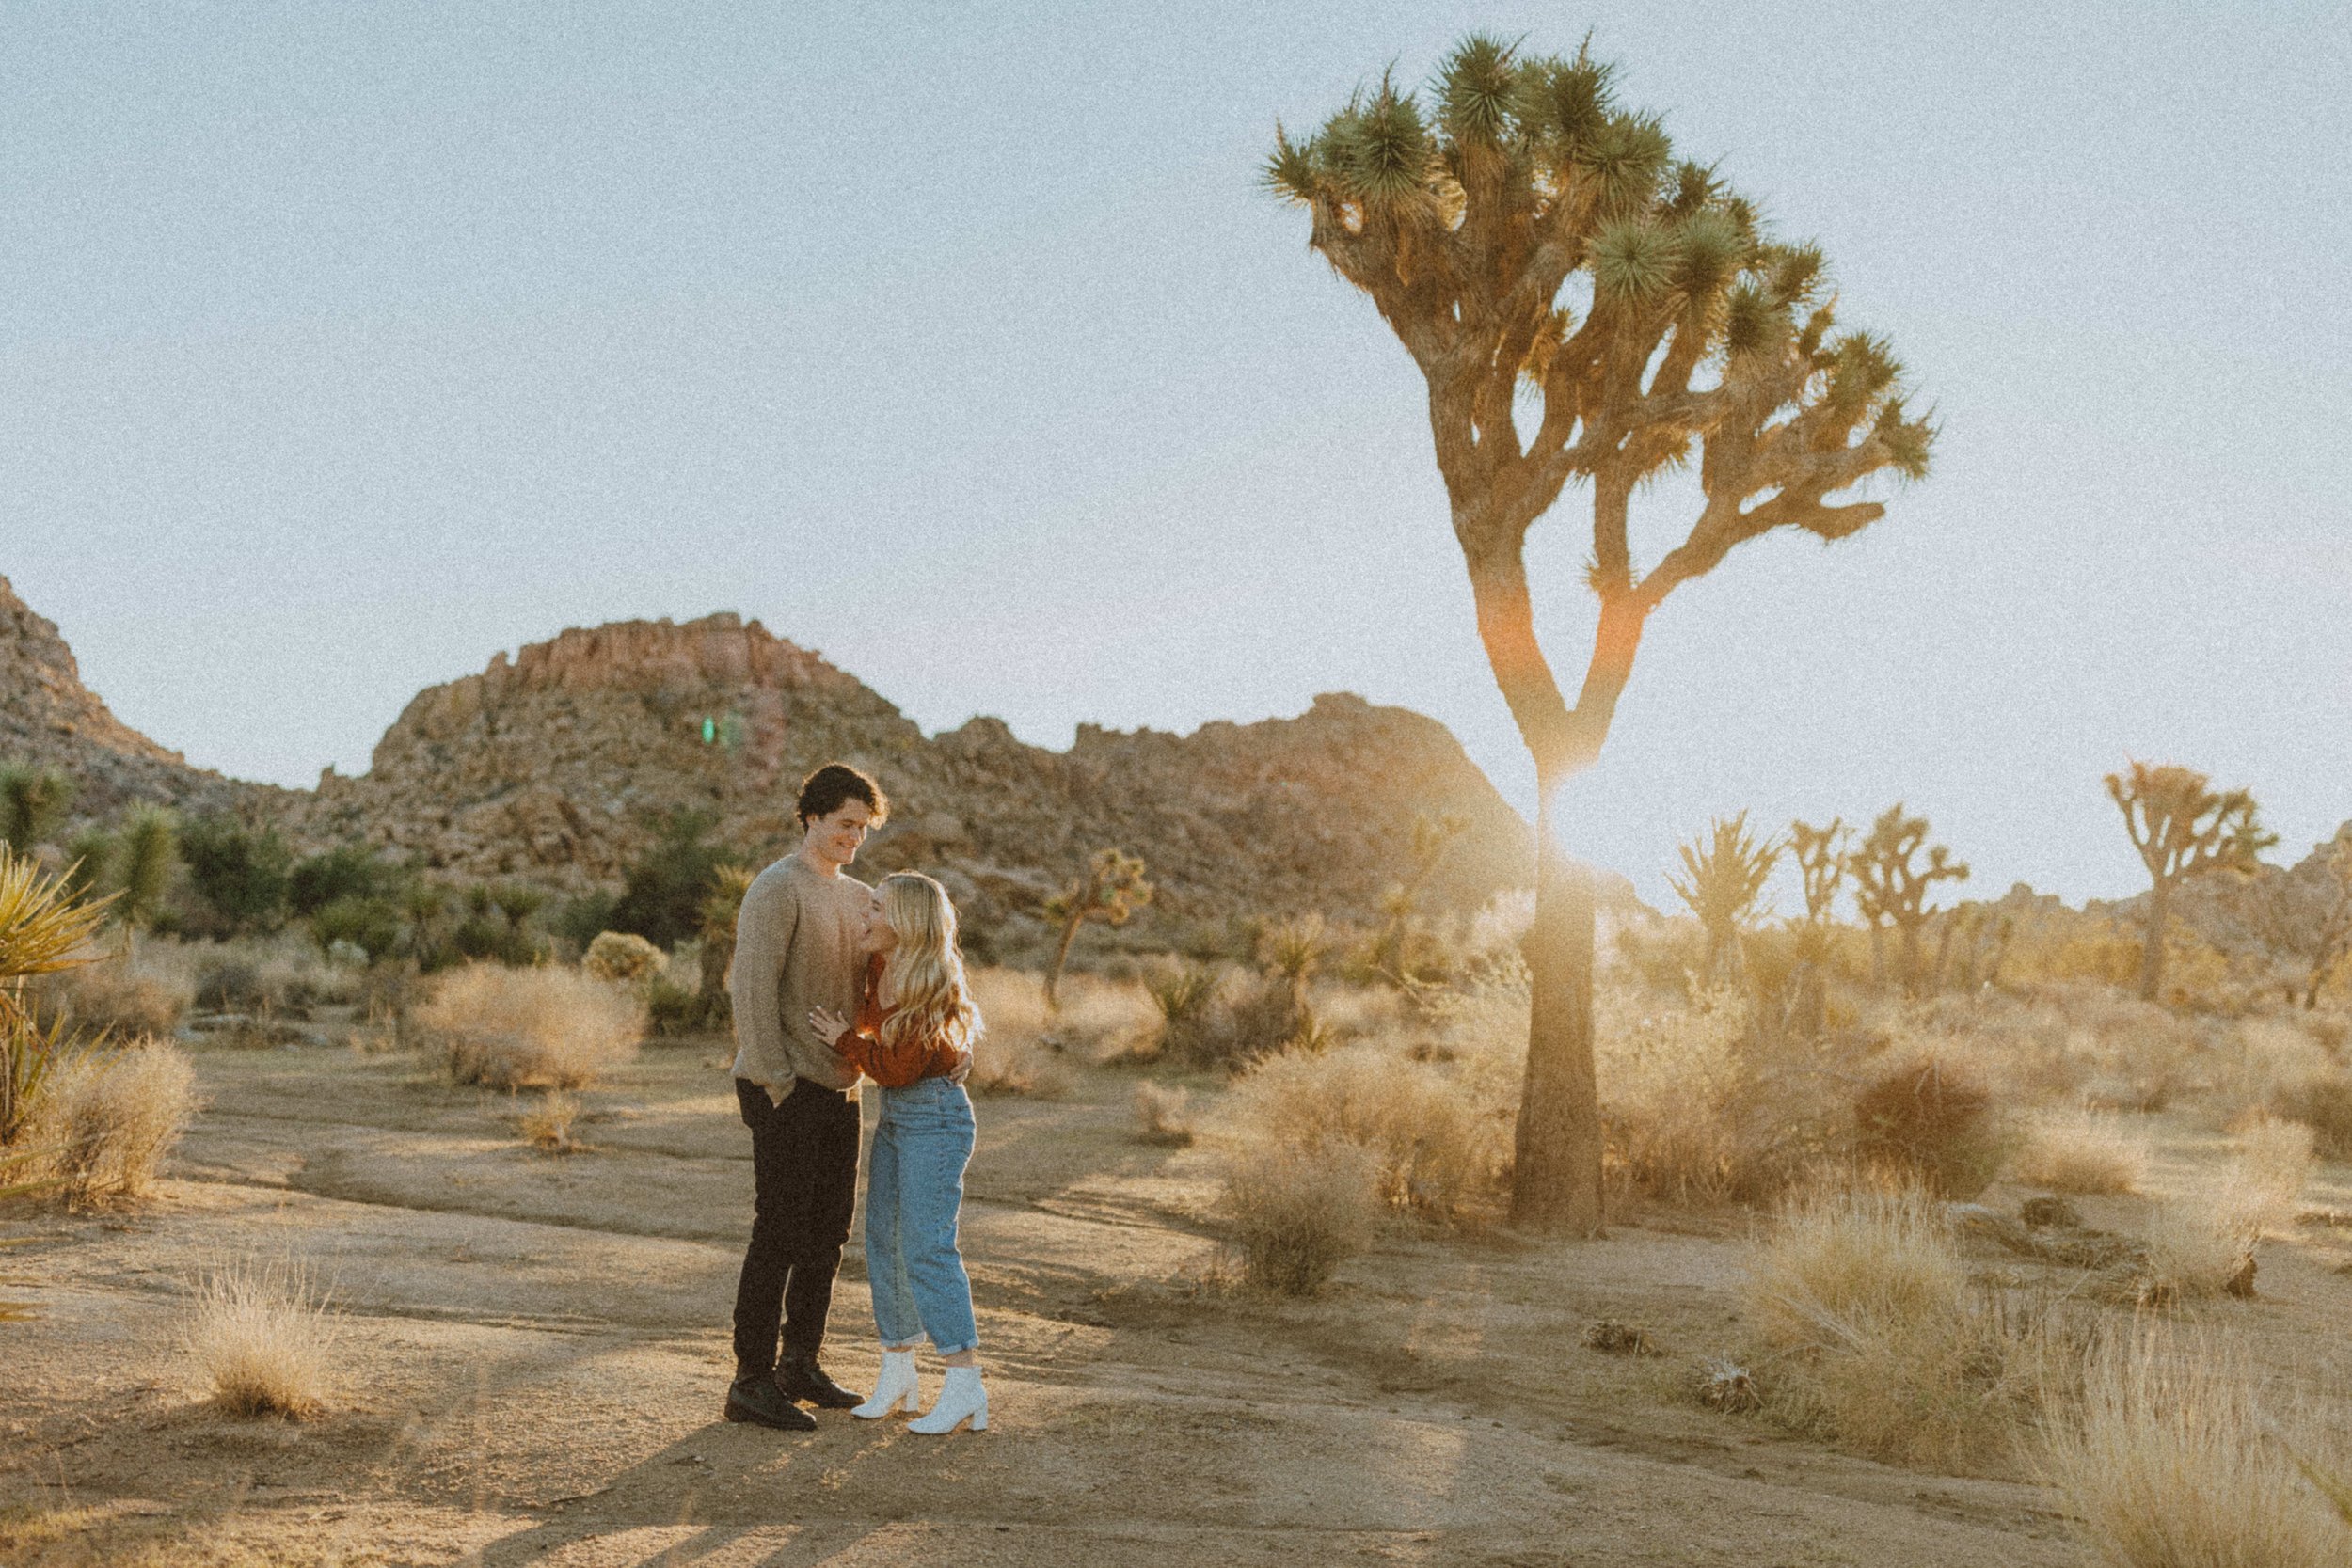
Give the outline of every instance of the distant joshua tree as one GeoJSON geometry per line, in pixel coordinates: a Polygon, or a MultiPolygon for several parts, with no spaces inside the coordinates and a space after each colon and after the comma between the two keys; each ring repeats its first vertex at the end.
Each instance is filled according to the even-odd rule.
{"type": "Polygon", "coordinates": [[[2279,841],[2260,825],[2256,800],[2246,789],[2214,792],[2207,776],[2181,765],[2154,765],[2132,760],[2123,773],[2106,775],[2106,787],[2123,816],[2127,832],[2153,880],[2139,984],[2140,997],[2153,1001],[2160,995],[2170,899],[2182,879],[2217,871],[2251,872],[2261,851],[2279,841]]]}
{"type": "Polygon", "coordinates": [[[1107,847],[1093,853],[1086,870],[1044,904],[1045,920],[1061,925],[1061,935],[1045,990],[1049,1006],[1057,1006],[1057,988],[1078,931],[1088,919],[1099,919],[1113,927],[1120,926],[1152,898],[1155,890],[1146,879],[1146,864],[1142,859],[1107,847]]]}
{"type": "Polygon", "coordinates": [[[117,897],[111,912],[119,923],[125,955],[133,950],[135,932],[152,924],[162,907],[178,862],[175,820],[167,810],[145,806],[131,812],[119,834],[117,857],[117,897]]]}
{"type": "Polygon", "coordinates": [[[1916,989],[1921,974],[1919,936],[1930,915],[1924,904],[1936,881],[1966,879],[1969,866],[1952,859],[1948,847],[1925,845],[1929,825],[1925,818],[1907,816],[1899,801],[1880,815],[1849,861],[1858,909],[1871,929],[1873,980],[1885,979],[1884,928],[1891,924],[1900,935],[1900,979],[1906,990],[1916,989]],[[1923,847],[1928,857],[1924,866],[1915,863],[1923,847]]]}
{"type": "Polygon", "coordinates": [[[1410,842],[1411,869],[1405,879],[1391,888],[1382,900],[1384,923],[1373,944],[1371,968],[1400,986],[1406,982],[1407,944],[1422,892],[1442,863],[1453,842],[1468,830],[1469,820],[1463,815],[1447,813],[1434,817],[1422,812],[1415,816],[1410,842]]]}
{"type": "Polygon", "coordinates": [[[72,782],[55,768],[38,768],[22,763],[0,767],[0,839],[16,855],[23,858],[58,828],[74,793],[72,782]]]}
{"type": "Polygon", "coordinates": [[[1732,818],[1713,820],[1710,838],[1678,847],[1683,873],[1669,875],[1669,884],[1704,927],[1708,940],[1703,970],[1709,980],[1735,980],[1742,971],[1740,937],[1756,914],[1759,899],[1784,847],[1778,840],[1757,843],[1746,829],[1744,810],[1732,818]]]}
{"type": "Polygon", "coordinates": [[[1591,1040],[1595,908],[1590,874],[1559,853],[1554,828],[1561,784],[1597,761],[1649,617],[1674,589],[1712,570],[1736,546],[1784,528],[1839,540],[1882,516],[1881,501],[1832,499],[1875,473],[1925,476],[1934,431],[1907,406],[1899,365],[1882,337],[1836,333],[1822,252],[1770,238],[1754,203],[1727,190],[1709,166],[1677,160],[1658,118],[1616,105],[1610,67],[1589,56],[1538,56],[1493,36],[1471,35],[1446,58],[1424,103],[1385,75],[1303,139],[1278,128],[1265,183],[1311,214],[1310,245],[1374,303],[1425,379],[1431,433],[1489,665],[1536,768],[1537,910],[1522,946],[1531,976],[1530,1047],[1515,1143],[1513,1217],[1520,1225],[1591,1235],[1602,1227],[1602,1140],[1591,1040]],[[1585,580],[1599,600],[1595,641],[1575,705],[1569,705],[1537,640],[1523,547],[1529,530],[1572,484],[1590,486],[1592,541],[1585,580]],[[1632,494],[1671,469],[1692,473],[1705,497],[1686,537],[1645,572],[1636,570],[1628,518],[1632,494]]]}
{"type": "Polygon", "coordinates": [[[1800,819],[1792,823],[1787,844],[1801,871],[1806,922],[1816,927],[1827,925],[1847,872],[1845,847],[1851,837],[1851,830],[1836,816],[1825,827],[1815,827],[1800,819]]]}

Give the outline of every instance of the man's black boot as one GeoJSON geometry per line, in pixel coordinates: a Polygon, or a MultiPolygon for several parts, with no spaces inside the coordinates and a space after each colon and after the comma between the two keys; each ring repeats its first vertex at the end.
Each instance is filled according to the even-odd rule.
{"type": "Polygon", "coordinates": [[[724,1417],[727,1421],[758,1424],[784,1431],[809,1432],[817,1429],[815,1418],[787,1401],[771,1373],[762,1372],[738,1376],[731,1384],[725,1401],[724,1417]]]}
{"type": "Polygon", "coordinates": [[[803,1356],[787,1355],[776,1370],[775,1384],[786,1398],[831,1410],[850,1409],[863,1402],[864,1397],[838,1385],[822,1370],[814,1355],[803,1356]]]}

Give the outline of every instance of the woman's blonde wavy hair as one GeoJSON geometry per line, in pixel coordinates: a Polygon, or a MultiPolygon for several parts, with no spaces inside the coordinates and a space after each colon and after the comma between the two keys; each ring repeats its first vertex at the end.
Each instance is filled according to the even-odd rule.
{"type": "Polygon", "coordinates": [[[900,1047],[926,1040],[943,1040],[967,1052],[981,1037],[985,1024],[970,995],[958,946],[958,923],[953,906],[941,883],[920,873],[899,872],[884,878],[879,887],[883,915],[898,939],[882,976],[880,1001],[892,1011],[881,1026],[882,1043],[900,1047]]]}

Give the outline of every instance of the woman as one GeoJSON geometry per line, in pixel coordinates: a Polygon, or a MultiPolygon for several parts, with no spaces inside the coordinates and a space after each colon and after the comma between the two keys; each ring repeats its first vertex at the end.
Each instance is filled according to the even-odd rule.
{"type": "Polygon", "coordinates": [[[852,1414],[873,1419],[919,1404],[914,1349],[927,1335],[948,1369],[938,1400],[908,1431],[945,1435],[968,1420],[974,1432],[986,1430],[988,1414],[969,1282],[956,1242],[962,1179],[974,1147],[975,1116],[961,1084],[983,1023],[969,996],[958,949],[956,915],[942,885],[920,873],[897,873],[879,884],[867,927],[869,964],[866,1001],[855,1024],[823,1008],[811,1009],[810,1023],[852,1065],[880,1085],[881,1113],[870,1150],[865,1227],[866,1261],[883,1358],[876,1392],[852,1414]]]}

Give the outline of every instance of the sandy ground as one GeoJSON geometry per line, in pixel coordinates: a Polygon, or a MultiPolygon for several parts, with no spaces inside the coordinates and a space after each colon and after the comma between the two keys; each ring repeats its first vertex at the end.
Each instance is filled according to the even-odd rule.
{"type": "MultiPolygon", "coordinates": [[[[1200,1288],[1214,1261],[1202,1155],[1134,1140],[1130,1070],[1081,1070],[1061,1101],[984,1100],[965,1231],[991,1374],[993,1430],[942,1440],[829,1413],[812,1437],[722,1423],[732,1286],[749,1217],[749,1155],[715,1044],[660,1045],[589,1101],[592,1151],[559,1160],[518,1145],[510,1101],[440,1085],[408,1060],[329,1049],[198,1050],[206,1109],[152,1205],[118,1215],[15,1212],[1,1220],[0,1294],[32,1315],[0,1323],[0,1563],[94,1562],[672,1565],[1266,1563],[2035,1565],[2082,1561],[2050,1495],[2024,1481],[1921,1475],[1869,1463],[1699,1405],[1688,1392],[1699,1361],[1744,1342],[1737,1297],[1744,1217],[1622,1227],[1597,1244],[1395,1237],[1304,1304],[1200,1288]],[[342,1326],[333,1407],[310,1422],[233,1419],[209,1405],[174,1342],[201,1269],[243,1255],[300,1259],[333,1289],[342,1326]],[[1583,1348],[1582,1324],[1603,1314],[1644,1323],[1669,1354],[1628,1360],[1583,1348]]],[[[2316,1386],[2352,1376],[2352,1229],[2316,1227],[2264,1247],[2259,1302],[2229,1305],[2281,1374],[2316,1386]]],[[[854,1386],[876,1368],[861,1264],[853,1249],[835,1304],[830,1367],[854,1386]]],[[[2166,1145],[2165,1181],[2194,1180],[2208,1153],[2185,1128],[2166,1145]]],[[[2352,1212],[2342,1166],[2310,1198],[2352,1212]]]]}

